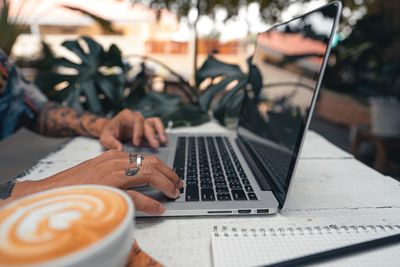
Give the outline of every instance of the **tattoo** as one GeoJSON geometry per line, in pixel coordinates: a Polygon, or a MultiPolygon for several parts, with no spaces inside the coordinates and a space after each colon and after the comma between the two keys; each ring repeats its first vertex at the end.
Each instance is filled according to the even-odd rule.
{"type": "Polygon", "coordinates": [[[85,136],[94,137],[96,137],[92,135],[83,124],[82,120],[81,122],[80,120],[79,125],[80,127],[84,133],[85,136]]]}
{"type": "Polygon", "coordinates": [[[144,158],[140,156],[138,158],[138,154],[132,154],[130,151],[129,156],[129,160],[130,164],[135,164],[135,166],[132,168],[126,169],[125,172],[126,176],[134,176],[139,172],[140,168],[139,169],[140,164],[138,166],[138,160],[139,158],[141,163],[142,160],[144,160],[144,158]]]}
{"type": "Polygon", "coordinates": [[[10,197],[15,183],[14,181],[9,181],[9,182],[2,184],[0,184],[0,199],[2,199],[4,200],[10,197]]]}
{"type": "Polygon", "coordinates": [[[126,169],[125,172],[126,176],[134,176],[139,172],[139,168],[137,167],[135,167],[131,169],[126,169]]]}
{"type": "Polygon", "coordinates": [[[36,123],[36,127],[37,131],[45,135],[51,136],[62,137],[81,135],[92,137],[98,137],[100,134],[102,123],[99,116],[84,112],[79,112],[71,108],[62,106],[53,102],[50,102],[43,107],[36,123]]]}
{"type": "Polygon", "coordinates": [[[96,116],[92,116],[94,117],[90,119],[89,123],[91,124],[96,122],[96,121],[100,118],[96,116]]]}

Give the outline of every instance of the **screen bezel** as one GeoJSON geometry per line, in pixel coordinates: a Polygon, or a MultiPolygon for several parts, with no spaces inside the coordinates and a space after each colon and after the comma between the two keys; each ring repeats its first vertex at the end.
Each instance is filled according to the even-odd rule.
{"type": "MultiPolygon", "coordinates": [[[[299,157],[306,134],[305,134],[309,126],[322,81],[326,66],[329,56],[334,35],[340,18],[342,7],[342,3],[338,1],[334,1],[304,14],[300,16],[294,18],[288,21],[273,26],[266,31],[262,33],[258,34],[258,36],[265,33],[287,24],[295,20],[300,19],[309,15],[312,13],[317,12],[323,9],[328,8],[333,5],[337,7],[337,11],[327,45],[327,49],[326,49],[320,69],[315,88],[310,105],[308,112],[306,116],[306,122],[301,124],[298,136],[292,154],[291,160],[285,182],[286,187],[287,191],[283,199],[278,195],[274,186],[272,184],[271,187],[272,191],[276,198],[279,204],[278,209],[280,210],[285,208],[285,203],[288,195],[291,190],[291,187],[293,183],[293,177],[295,173],[299,157]]],[[[241,109],[240,118],[243,118],[244,108],[246,104],[246,96],[241,109]]],[[[242,140],[240,134],[241,120],[239,120],[237,135],[240,141],[242,140]]],[[[256,54],[257,44],[253,55],[254,56],[256,54]]],[[[250,78],[250,71],[248,76],[250,78]]]]}

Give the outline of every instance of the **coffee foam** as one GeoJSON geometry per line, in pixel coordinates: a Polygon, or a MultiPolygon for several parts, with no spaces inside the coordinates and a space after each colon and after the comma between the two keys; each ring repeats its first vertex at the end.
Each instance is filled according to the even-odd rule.
{"type": "Polygon", "coordinates": [[[116,192],[105,187],[67,187],[40,193],[8,205],[0,211],[0,265],[18,265],[35,264],[56,259],[78,251],[95,243],[110,233],[120,225],[127,214],[128,206],[124,197],[116,192]]]}

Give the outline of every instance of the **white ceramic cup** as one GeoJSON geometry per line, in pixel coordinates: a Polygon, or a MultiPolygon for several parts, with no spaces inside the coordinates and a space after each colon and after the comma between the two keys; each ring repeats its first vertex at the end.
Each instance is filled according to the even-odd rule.
{"type": "Polygon", "coordinates": [[[121,190],[106,186],[94,185],[79,185],[53,189],[30,195],[8,204],[0,209],[0,266],[97,266],[124,266],[131,252],[133,244],[134,214],[134,204],[130,197],[121,190]]]}

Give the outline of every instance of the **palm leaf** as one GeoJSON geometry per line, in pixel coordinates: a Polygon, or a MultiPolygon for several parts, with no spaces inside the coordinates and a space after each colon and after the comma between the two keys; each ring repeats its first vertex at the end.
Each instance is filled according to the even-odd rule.
{"type": "Polygon", "coordinates": [[[93,19],[96,23],[98,23],[105,33],[110,34],[115,33],[115,31],[112,26],[112,24],[110,21],[100,17],[86,10],[79,8],[71,6],[66,5],[62,5],[62,7],[75,11],[77,11],[83,14],[88,16],[93,19]]]}

